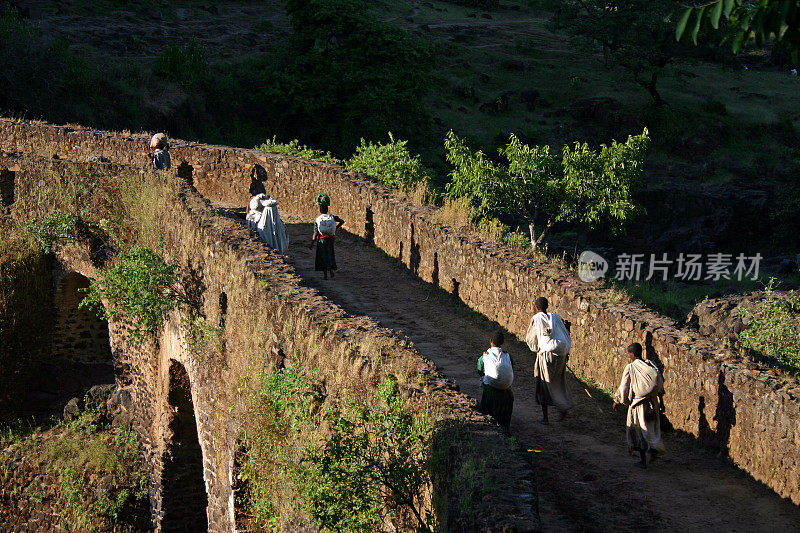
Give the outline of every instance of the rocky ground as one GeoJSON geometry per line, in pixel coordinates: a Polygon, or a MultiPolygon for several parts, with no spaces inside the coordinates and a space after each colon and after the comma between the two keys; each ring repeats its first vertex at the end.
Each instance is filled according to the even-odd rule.
{"type": "Polygon", "coordinates": [[[38,427],[20,426],[0,432],[0,531],[56,532],[63,531],[99,531],[128,532],[149,530],[150,518],[146,475],[141,461],[136,437],[129,428],[125,409],[115,401],[114,384],[93,386],[83,401],[76,398],[69,401],[63,411],[63,418],[38,427]]]}

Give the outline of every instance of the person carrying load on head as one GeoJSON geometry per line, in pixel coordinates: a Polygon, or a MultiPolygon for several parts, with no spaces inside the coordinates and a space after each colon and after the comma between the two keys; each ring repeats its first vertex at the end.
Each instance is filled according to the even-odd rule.
{"type": "Polygon", "coordinates": [[[633,343],[626,349],[631,362],[625,367],[620,385],[614,396],[613,410],[617,410],[620,404],[628,404],[626,424],[626,438],[629,452],[638,451],[640,455],[639,467],[647,468],[646,452],[650,452],[650,462],[656,460],[659,452],[665,451],[661,435],[660,412],[660,396],[664,393],[663,376],[658,367],[651,361],[642,359],[642,347],[640,343],[633,343]]]}
{"type": "Polygon", "coordinates": [[[480,408],[482,412],[491,416],[505,429],[509,429],[513,406],[514,398],[511,388],[514,379],[513,362],[510,355],[501,348],[505,338],[501,331],[496,331],[490,341],[490,348],[478,358],[477,369],[482,374],[481,385],[483,390],[480,404],[480,408]]]}
{"type": "Polygon", "coordinates": [[[151,157],[154,168],[158,170],[169,170],[171,167],[171,160],[169,152],[169,144],[166,135],[162,133],[157,133],[151,138],[150,146],[154,151],[151,157]]]}
{"type": "Polygon", "coordinates": [[[317,246],[315,264],[315,271],[323,271],[324,279],[328,279],[328,273],[333,279],[335,270],[337,270],[334,247],[336,230],[344,224],[344,220],[336,216],[329,213],[330,199],[328,195],[324,194],[319,194],[316,198],[316,202],[319,207],[320,214],[315,220],[311,248],[315,243],[317,246]]]}
{"type": "Polygon", "coordinates": [[[560,411],[560,419],[564,418],[566,414],[574,405],[566,381],[566,369],[571,343],[570,335],[562,319],[556,313],[547,313],[549,303],[546,297],[540,297],[535,300],[535,313],[528,328],[525,339],[530,349],[537,354],[534,369],[534,383],[536,400],[542,407],[543,417],[538,421],[545,425],[549,424],[548,406],[553,405],[560,411]]]}
{"type": "Polygon", "coordinates": [[[284,254],[288,248],[289,242],[288,234],[285,225],[281,219],[277,207],[279,202],[263,192],[252,197],[249,203],[246,218],[247,227],[256,231],[260,238],[271,248],[282,254],[284,254]]]}

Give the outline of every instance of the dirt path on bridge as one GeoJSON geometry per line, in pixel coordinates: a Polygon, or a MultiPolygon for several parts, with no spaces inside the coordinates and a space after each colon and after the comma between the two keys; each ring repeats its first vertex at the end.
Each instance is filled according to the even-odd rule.
{"type": "MultiPolygon", "coordinates": [[[[748,475],[709,452],[699,449],[689,438],[671,433],[664,438],[668,453],[644,471],[634,466],[635,458],[627,454],[624,439],[624,415],[612,412],[609,402],[589,399],[581,382],[571,378],[570,387],[577,406],[566,420],[546,427],[534,422],[542,415],[532,393],[532,355],[527,346],[513,338],[505,347],[515,358],[514,411],[510,431],[531,454],[539,488],[541,520],[545,531],[800,531],[800,509],[753,480],[748,475]]],[[[455,380],[466,394],[478,399],[479,391],[476,359],[487,347],[493,326],[489,321],[456,304],[449,295],[413,277],[403,266],[385,257],[381,252],[352,235],[342,234],[335,245],[339,270],[334,281],[323,281],[321,274],[313,271],[313,252],[308,249],[311,227],[307,224],[290,225],[290,261],[308,283],[352,314],[372,316],[385,327],[402,331],[424,355],[434,361],[443,374],[455,380]]]]}

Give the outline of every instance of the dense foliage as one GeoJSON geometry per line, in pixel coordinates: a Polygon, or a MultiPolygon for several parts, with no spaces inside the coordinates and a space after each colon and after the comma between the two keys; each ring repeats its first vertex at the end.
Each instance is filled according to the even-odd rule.
{"type": "Polygon", "coordinates": [[[427,416],[413,418],[399,395],[396,383],[388,380],[380,385],[375,404],[368,404],[365,398],[354,399],[343,409],[332,409],[323,415],[320,409],[322,400],[315,372],[307,374],[296,367],[276,370],[262,379],[259,386],[247,399],[248,420],[244,422],[241,435],[245,451],[241,458],[238,480],[245,486],[238,491],[239,503],[251,520],[251,526],[262,529],[272,527],[301,513],[319,527],[336,531],[374,531],[389,517],[399,524],[411,517],[412,529],[427,529],[432,517],[422,515],[422,491],[429,478],[423,458],[431,433],[431,426],[427,416]],[[320,440],[320,425],[329,425],[330,433],[320,440]]]}
{"type": "Polygon", "coordinates": [[[388,519],[402,520],[407,512],[413,516],[413,529],[420,531],[432,531],[433,517],[423,511],[422,491],[429,480],[429,474],[422,458],[428,447],[432,428],[427,416],[414,416],[407,411],[394,381],[386,380],[379,387],[376,406],[356,402],[348,410],[332,412],[328,417],[333,423],[331,434],[323,447],[311,451],[306,459],[314,483],[307,484],[304,496],[308,503],[310,511],[321,526],[331,530],[372,531],[388,519]]]}
{"type": "Polygon", "coordinates": [[[450,131],[445,140],[448,161],[454,166],[446,190],[450,197],[470,197],[479,217],[507,215],[523,220],[529,227],[531,246],[535,248],[557,222],[576,223],[594,228],[604,223],[611,231],[621,231],[626,223],[638,210],[631,197],[640,184],[641,167],[649,142],[648,134],[646,129],[642,135],[630,136],[625,143],[614,142],[609,145],[602,145],[599,151],[591,149],[586,143],[575,143],[574,148],[564,147],[561,162],[550,156],[549,147],[532,147],[522,143],[512,134],[508,144],[499,151],[507,160],[509,165],[502,165],[491,160],[482,151],[472,152],[463,140],[450,131]],[[544,220],[544,229],[537,237],[534,225],[544,220]]]}
{"type": "Polygon", "coordinates": [[[60,211],[54,211],[40,223],[35,222],[31,223],[27,226],[28,231],[37,239],[41,246],[44,253],[52,253],[54,245],[58,242],[66,241],[74,237],[79,218],[73,214],[60,211]]]}
{"type": "Polygon", "coordinates": [[[727,29],[722,42],[730,41],[734,53],[740,52],[747,43],[753,39],[758,47],[771,38],[780,46],[788,50],[794,62],[800,65],[800,0],[761,0],[757,2],[740,0],[714,0],[686,7],[677,20],[676,33],[677,40],[690,37],[696,45],[698,34],[706,23],[716,30],[721,27],[720,22],[727,21],[727,29]]]}
{"type": "Polygon", "coordinates": [[[131,328],[130,333],[132,342],[141,342],[147,335],[156,333],[169,313],[180,306],[189,302],[182,285],[182,280],[176,265],[166,263],[163,258],[147,248],[136,245],[119,256],[118,260],[109,267],[99,270],[97,278],[91,280],[87,295],[79,306],[96,308],[105,319],[123,318],[131,328]]]}
{"type": "Polygon", "coordinates": [[[774,278],[764,290],[764,296],[757,301],[753,309],[742,307],[738,308],[739,315],[750,319],[749,325],[740,335],[741,346],[761,354],[780,366],[800,372],[800,293],[792,292],[785,299],[774,293],[774,278]]]}
{"type": "Polygon", "coordinates": [[[385,185],[407,191],[413,189],[416,184],[427,180],[427,171],[421,162],[419,155],[411,155],[407,147],[408,141],[395,139],[391,132],[389,132],[389,142],[384,144],[369,142],[362,138],[354,154],[346,163],[347,168],[363,172],[385,185]]]}

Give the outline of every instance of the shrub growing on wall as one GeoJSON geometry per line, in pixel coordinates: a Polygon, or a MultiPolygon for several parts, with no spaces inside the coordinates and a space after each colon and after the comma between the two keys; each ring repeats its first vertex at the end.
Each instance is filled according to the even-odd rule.
{"type": "Polygon", "coordinates": [[[389,518],[414,530],[431,531],[433,518],[423,510],[423,491],[430,478],[424,458],[430,441],[432,426],[428,415],[413,417],[400,396],[395,382],[388,380],[381,384],[374,404],[364,397],[354,398],[342,409],[333,409],[323,416],[320,408],[323,398],[317,390],[316,372],[306,373],[295,367],[276,370],[262,379],[259,385],[247,398],[247,419],[243,420],[242,439],[245,449],[238,479],[246,484],[246,501],[239,501],[255,528],[263,529],[298,520],[309,520],[323,529],[337,531],[374,531],[389,518]],[[330,426],[330,433],[322,439],[320,430],[330,426]]]}
{"type": "Polygon", "coordinates": [[[796,372],[800,371],[800,294],[794,291],[785,299],[775,294],[774,289],[774,280],[773,278],[764,290],[764,297],[758,300],[752,310],[742,307],[738,309],[740,316],[749,317],[751,321],[747,328],[740,335],[741,345],[765,356],[784,368],[792,370],[796,372]]]}
{"type": "Polygon", "coordinates": [[[388,519],[410,525],[409,530],[433,531],[433,517],[424,511],[422,491],[431,478],[423,458],[429,445],[432,429],[430,420],[426,414],[415,417],[406,409],[395,382],[387,379],[379,387],[376,404],[354,403],[348,410],[332,412],[328,417],[333,425],[330,437],[321,448],[310,450],[306,460],[312,482],[306,483],[303,495],[311,514],[321,526],[329,530],[373,531],[388,519]]]}
{"type": "Polygon", "coordinates": [[[121,318],[131,327],[130,333],[132,342],[141,342],[145,337],[156,333],[169,313],[182,305],[189,303],[176,265],[166,263],[163,258],[148,248],[136,245],[119,257],[118,261],[107,268],[99,270],[97,278],[91,280],[87,295],[79,306],[96,308],[106,320],[121,318]]]}
{"type": "Polygon", "coordinates": [[[44,253],[51,253],[56,242],[68,240],[74,237],[75,230],[79,221],[78,217],[70,213],[66,213],[61,211],[55,211],[48,216],[41,224],[32,223],[27,226],[28,231],[38,240],[44,253]]]}
{"type": "Polygon", "coordinates": [[[388,186],[397,188],[406,191],[412,190],[416,184],[425,181],[427,177],[427,172],[420,160],[420,155],[411,155],[407,147],[407,141],[395,139],[391,132],[388,132],[389,142],[385,144],[369,142],[362,138],[354,154],[346,163],[347,168],[363,172],[372,178],[388,186]]]}
{"type": "Polygon", "coordinates": [[[264,143],[255,147],[256,149],[265,151],[281,153],[292,156],[308,159],[317,160],[329,163],[340,163],[330,152],[314,149],[308,146],[301,144],[299,140],[295,139],[287,143],[282,143],[277,141],[277,136],[273,136],[264,143]]]}

